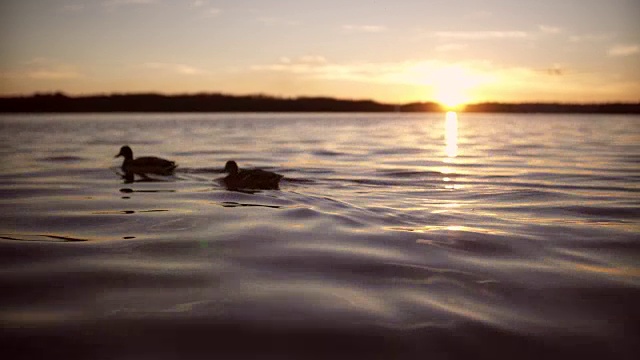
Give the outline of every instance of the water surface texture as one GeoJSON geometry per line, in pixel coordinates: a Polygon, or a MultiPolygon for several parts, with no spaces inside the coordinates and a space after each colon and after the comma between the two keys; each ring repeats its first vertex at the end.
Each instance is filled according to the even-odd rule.
{"type": "Polygon", "coordinates": [[[439,114],[145,114],[3,115],[0,119],[0,318],[3,348],[25,358],[186,359],[420,359],[487,358],[502,355],[524,358],[557,355],[627,359],[638,355],[640,326],[640,116],[439,114]],[[279,190],[248,192],[229,191],[214,180],[223,176],[224,163],[232,158],[243,168],[258,167],[285,175],[279,190]],[[122,159],[112,158],[125,143],[133,148],[134,156],[156,155],[179,163],[176,175],[124,180],[119,170],[122,159]]]}

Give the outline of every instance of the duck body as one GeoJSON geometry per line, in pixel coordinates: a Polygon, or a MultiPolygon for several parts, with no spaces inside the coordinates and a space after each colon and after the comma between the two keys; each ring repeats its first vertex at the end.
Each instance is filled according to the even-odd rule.
{"type": "Polygon", "coordinates": [[[259,169],[254,169],[240,170],[235,161],[231,160],[226,163],[224,171],[228,173],[226,177],[222,179],[228,189],[251,189],[274,190],[279,189],[279,182],[283,177],[283,175],[259,169]]]}
{"type": "Polygon", "coordinates": [[[126,146],[121,147],[120,151],[115,157],[123,156],[124,160],[121,168],[125,173],[132,174],[146,174],[169,175],[173,174],[174,171],[177,166],[175,162],[157,157],[149,156],[139,157],[134,160],[132,151],[130,147],[125,145],[126,146]]]}

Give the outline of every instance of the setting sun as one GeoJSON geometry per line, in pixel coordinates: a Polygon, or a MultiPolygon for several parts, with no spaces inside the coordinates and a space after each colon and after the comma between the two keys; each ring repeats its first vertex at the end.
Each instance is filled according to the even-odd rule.
{"type": "Polygon", "coordinates": [[[470,97],[469,92],[481,82],[480,75],[472,73],[469,69],[461,67],[455,67],[454,66],[440,69],[434,78],[434,95],[434,100],[439,103],[448,110],[457,109],[470,101],[470,97]]]}
{"type": "Polygon", "coordinates": [[[466,96],[463,91],[452,86],[440,89],[435,93],[435,100],[440,104],[447,109],[456,109],[462,106],[468,101],[466,96]]]}

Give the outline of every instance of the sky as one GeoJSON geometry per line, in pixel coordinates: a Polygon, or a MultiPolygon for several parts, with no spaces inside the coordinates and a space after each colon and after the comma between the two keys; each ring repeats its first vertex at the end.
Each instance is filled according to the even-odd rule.
{"type": "Polygon", "coordinates": [[[261,94],[286,97],[309,96],[327,96],[348,99],[369,99],[389,103],[435,101],[449,105],[489,101],[512,102],[639,102],[640,95],[640,0],[294,0],[3,0],[0,4],[0,95],[5,96],[59,91],[71,95],[149,92],[171,94],[218,92],[233,94],[261,94]]]}

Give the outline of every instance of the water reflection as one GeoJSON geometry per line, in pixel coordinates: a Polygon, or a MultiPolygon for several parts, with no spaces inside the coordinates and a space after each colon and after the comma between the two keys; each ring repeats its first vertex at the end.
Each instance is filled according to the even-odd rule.
{"type": "Polygon", "coordinates": [[[457,113],[452,111],[446,112],[445,123],[445,151],[447,156],[451,158],[456,157],[458,148],[457,144],[458,134],[458,124],[457,113]]]}
{"type": "Polygon", "coordinates": [[[80,242],[89,241],[89,239],[73,237],[57,235],[49,234],[0,234],[0,239],[8,240],[31,241],[47,241],[51,239],[56,241],[69,242],[80,242]]]}

